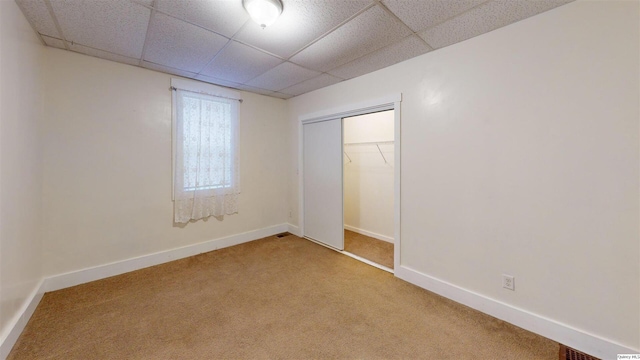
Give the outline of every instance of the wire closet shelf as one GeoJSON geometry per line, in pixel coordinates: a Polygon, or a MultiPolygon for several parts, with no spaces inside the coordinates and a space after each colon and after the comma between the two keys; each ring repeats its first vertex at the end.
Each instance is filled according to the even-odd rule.
{"type": "Polygon", "coordinates": [[[348,143],[344,143],[345,150],[343,151],[345,156],[348,158],[350,164],[352,161],[351,157],[347,154],[346,147],[355,146],[368,146],[375,145],[377,148],[385,163],[386,164],[388,164],[387,160],[382,151],[380,147],[380,145],[390,145],[394,144],[394,141],[382,141],[378,142],[364,142],[348,143]]]}

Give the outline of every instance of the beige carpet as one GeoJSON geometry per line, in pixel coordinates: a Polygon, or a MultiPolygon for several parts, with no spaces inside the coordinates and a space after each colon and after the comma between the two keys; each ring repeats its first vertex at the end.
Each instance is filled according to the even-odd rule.
{"type": "Polygon", "coordinates": [[[557,359],[559,346],[554,342],[470,309],[395,278],[391,274],[295,236],[279,238],[272,237],[217,251],[46,294],[10,355],[9,359],[363,359],[557,359]]]}
{"type": "Polygon", "coordinates": [[[394,244],[384,241],[383,241],[348,230],[344,230],[344,242],[345,250],[351,253],[372,261],[376,263],[387,267],[393,269],[394,263],[394,244]]]}

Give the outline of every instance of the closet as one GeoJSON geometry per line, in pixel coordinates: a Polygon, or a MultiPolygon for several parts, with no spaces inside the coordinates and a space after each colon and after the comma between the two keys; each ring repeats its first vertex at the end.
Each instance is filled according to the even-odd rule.
{"type": "Polygon", "coordinates": [[[344,222],[344,250],[350,253],[388,268],[392,270],[394,261],[394,113],[393,110],[343,118],[343,180],[344,222]]]}
{"type": "Polygon", "coordinates": [[[299,198],[300,234],[305,238],[392,273],[395,264],[401,264],[400,197],[400,114],[401,94],[392,94],[382,98],[370,100],[300,116],[299,139],[299,198]]]}

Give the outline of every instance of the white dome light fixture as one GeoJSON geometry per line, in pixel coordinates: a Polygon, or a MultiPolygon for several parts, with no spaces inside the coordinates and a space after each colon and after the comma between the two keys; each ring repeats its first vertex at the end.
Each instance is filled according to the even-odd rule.
{"type": "Polygon", "coordinates": [[[260,25],[263,29],[268,26],[272,25],[277,19],[283,11],[283,6],[281,0],[242,0],[243,6],[253,20],[260,25]]]}

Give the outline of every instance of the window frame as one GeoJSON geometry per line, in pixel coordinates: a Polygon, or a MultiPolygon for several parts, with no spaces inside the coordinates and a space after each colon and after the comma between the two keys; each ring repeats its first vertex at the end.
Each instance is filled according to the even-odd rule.
{"type": "MultiPolygon", "coordinates": [[[[171,182],[172,200],[176,200],[175,192],[176,172],[176,163],[178,154],[177,127],[177,90],[181,90],[221,98],[242,102],[239,92],[213,85],[195,81],[175,78],[171,78],[171,88],[172,103],[171,127],[172,135],[172,175],[171,182]]],[[[232,145],[235,156],[239,158],[239,144],[238,135],[240,124],[240,106],[235,106],[235,119],[231,118],[231,138],[236,140],[236,143],[232,145]]],[[[189,191],[201,191],[219,189],[229,189],[234,187],[234,181],[239,179],[233,179],[234,174],[239,174],[239,169],[236,169],[233,159],[230,164],[232,177],[231,184],[227,186],[211,186],[199,188],[189,191]]]]}

